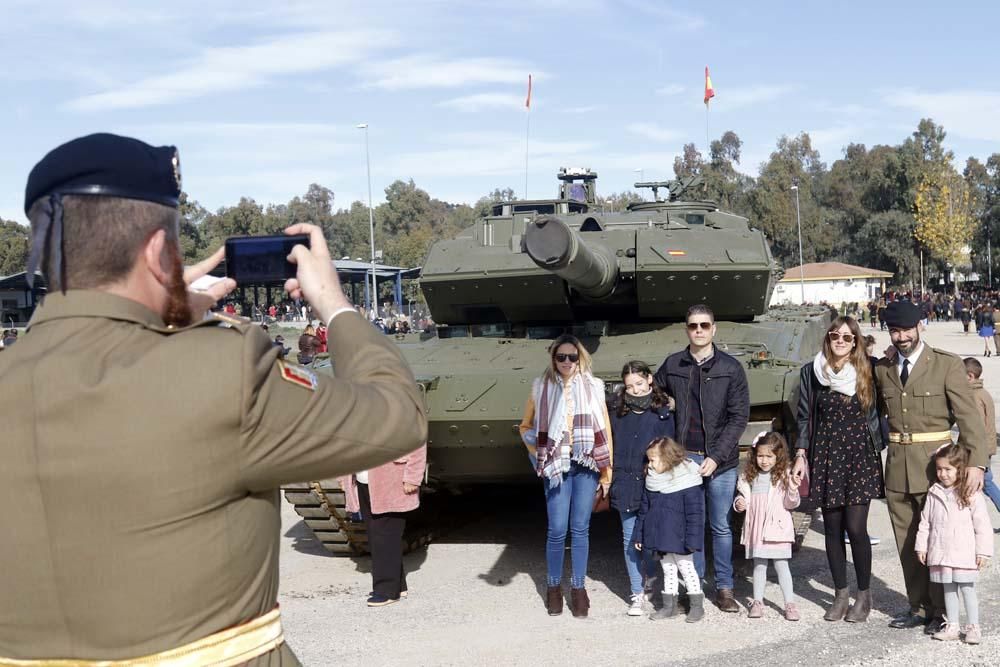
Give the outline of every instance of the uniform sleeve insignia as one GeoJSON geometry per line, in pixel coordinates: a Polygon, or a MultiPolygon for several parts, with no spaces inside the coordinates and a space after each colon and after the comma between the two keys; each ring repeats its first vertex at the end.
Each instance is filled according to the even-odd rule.
{"type": "Polygon", "coordinates": [[[316,391],[318,384],[318,379],[315,373],[308,369],[298,365],[289,363],[279,359],[277,362],[283,380],[312,391],[316,391]]]}

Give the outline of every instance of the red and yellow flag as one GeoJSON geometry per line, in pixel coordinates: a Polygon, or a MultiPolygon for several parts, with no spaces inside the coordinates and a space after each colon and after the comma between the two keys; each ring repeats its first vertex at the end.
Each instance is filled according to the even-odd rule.
{"type": "Polygon", "coordinates": [[[704,100],[704,104],[708,107],[710,99],[715,96],[714,90],[710,76],[708,65],[705,68],[705,79],[704,100]]]}
{"type": "Polygon", "coordinates": [[[532,77],[529,73],[528,80],[527,96],[526,98],[525,107],[530,110],[532,87],[532,77]]]}

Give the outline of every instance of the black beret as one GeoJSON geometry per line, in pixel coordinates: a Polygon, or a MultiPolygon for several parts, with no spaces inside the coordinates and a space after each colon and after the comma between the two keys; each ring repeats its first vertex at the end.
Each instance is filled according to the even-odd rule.
{"type": "Polygon", "coordinates": [[[154,202],[176,208],[179,204],[181,181],[179,157],[176,148],[172,146],[154,147],[136,139],[105,133],[98,133],[75,139],[52,150],[32,169],[27,182],[24,205],[26,214],[38,198],[56,194],[100,195],[154,202]]]}
{"type": "Polygon", "coordinates": [[[916,327],[919,322],[923,319],[923,315],[919,307],[909,301],[894,301],[886,307],[884,315],[884,320],[887,326],[891,328],[909,329],[916,327]]]}

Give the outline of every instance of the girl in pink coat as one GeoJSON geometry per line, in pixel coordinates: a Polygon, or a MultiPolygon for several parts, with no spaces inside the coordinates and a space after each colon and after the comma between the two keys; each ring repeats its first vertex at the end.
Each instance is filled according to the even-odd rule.
{"type": "Polygon", "coordinates": [[[956,640],[963,636],[959,623],[960,614],[958,594],[960,589],[964,600],[968,624],[964,628],[964,641],[969,644],[980,644],[981,638],[978,615],[978,603],[975,587],[979,570],[985,567],[993,553],[993,531],[983,493],[970,494],[966,484],[967,450],[957,445],[948,445],[938,450],[934,456],[938,482],[929,489],[921,515],[915,547],[919,560],[930,568],[930,582],[943,584],[946,610],[946,623],[932,638],[939,640],[956,640]]]}
{"type": "Polygon", "coordinates": [[[760,433],[753,441],[752,452],[737,483],[737,496],[734,502],[734,510],[746,513],[741,542],[746,548],[746,558],[754,560],[753,585],[753,599],[748,612],[748,618],[761,618],[763,614],[763,596],[766,585],[768,562],[773,561],[785,604],[785,619],[798,622],[800,616],[795,600],[789,562],[795,537],[790,510],[799,506],[800,498],[797,485],[791,480],[791,469],[786,441],[781,434],[772,431],[760,433]]]}

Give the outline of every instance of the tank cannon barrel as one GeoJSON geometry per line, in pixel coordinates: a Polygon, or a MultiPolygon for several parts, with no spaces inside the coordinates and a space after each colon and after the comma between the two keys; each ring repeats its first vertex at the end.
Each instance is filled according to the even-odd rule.
{"type": "Polygon", "coordinates": [[[542,216],[528,224],[524,238],[524,249],[537,266],[553,273],[566,281],[581,294],[594,299],[606,297],[613,291],[617,281],[619,271],[616,260],[609,250],[601,246],[590,246],[560,218],[552,216],[542,216]]]}

